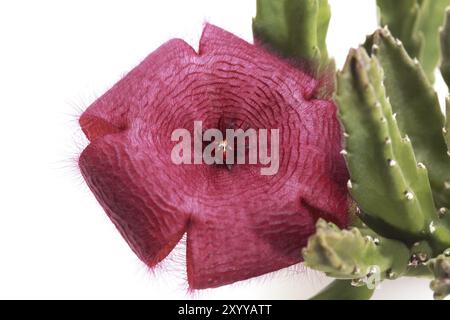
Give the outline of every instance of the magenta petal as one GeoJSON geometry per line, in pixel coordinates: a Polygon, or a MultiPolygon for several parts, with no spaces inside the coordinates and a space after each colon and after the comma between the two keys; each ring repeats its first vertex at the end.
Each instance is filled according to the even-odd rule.
{"type": "Polygon", "coordinates": [[[279,200],[275,201],[267,196],[266,190],[259,189],[261,195],[245,193],[238,197],[216,199],[220,207],[211,206],[202,208],[203,215],[194,215],[189,226],[187,237],[187,260],[188,280],[191,288],[205,288],[216,287],[268,273],[300,262],[299,248],[306,244],[306,239],[313,232],[315,219],[310,213],[309,208],[303,208],[298,201],[293,202],[293,195],[281,190],[273,196],[279,196],[279,200]]]}
{"type": "Polygon", "coordinates": [[[142,62],[117,83],[100,98],[93,103],[82,115],[79,122],[82,129],[88,138],[92,141],[106,134],[113,133],[123,130],[130,126],[136,118],[144,118],[148,112],[147,107],[157,103],[161,103],[160,99],[165,98],[164,93],[170,90],[175,80],[175,75],[180,73],[189,61],[196,57],[196,53],[184,40],[174,39],[164,44],[152,53],[142,62]]]}
{"type": "Polygon", "coordinates": [[[79,166],[87,183],[111,219],[138,257],[148,265],[153,266],[162,260],[173,248],[179,241],[185,232],[189,217],[188,213],[190,209],[182,197],[178,196],[176,185],[180,183],[176,173],[164,170],[170,164],[158,158],[156,153],[151,152],[155,147],[152,140],[147,137],[148,129],[143,122],[138,119],[128,131],[118,134],[108,135],[90,144],[82,153],[79,160],[79,166]]]}
{"type": "Polygon", "coordinates": [[[182,40],[172,40],[155,51],[85,111],[80,119],[80,124],[91,143],[80,156],[79,165],[87,183],[106,212],[135,252],[148,266],[154,266],[168,254],[187,231],[187,265],[188,281],[191,288],[215,287],[267,273],[300,262],[300,250],[314,230],[316,220],[321,216],[343,226],[347,225],[347,172],[341,154],[341,134],[334,104],[330,101],[313,99],[320,83],[288,63],[214,26],[206,25],[200,44],[199,55],[182,40]],[[203,121],[204,128],[218,128],[223,125],[235,128],[280,129],[280,166],[277,175],[261,176],[260,165],[235,165],[229,171],[225,167],[202,165],[174,165],[170,157],[174,143],[170,138],[174,129],[183,128],[193,133],[193,121],[203,121]]]}
{"type": "MultiPolygon", "coordinates": [[[[244,63],[247,71],[254,72],[261,77],[260,80],[266,81],[268,85],[274,85],[279,90],[288,90],[294,88],[297,90],[289,92],[293,96],[301,95],[306,98],[310,98],[314,94],[317,89],[319,82],[300,70],[295,68],[286,61],[282,60],[261,48],[251,44],[222,29],[210,24],[206,24],[200,40],[199,51],[200,55],[205,56],[212,57],[213,61],[227,61],[233,63],[244,63]],[[276,74],[271,74],[274,69],[276,65],[276,74]],[[282,88],[284,83],[286,87],[282,88]]],[[[289,93],[287,91],[282,93],[289,93]]]]}

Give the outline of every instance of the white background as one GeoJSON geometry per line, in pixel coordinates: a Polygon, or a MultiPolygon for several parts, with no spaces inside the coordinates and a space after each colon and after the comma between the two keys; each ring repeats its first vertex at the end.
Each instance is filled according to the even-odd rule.
{"type": "MultiPolygon", "coordinates": [[[[182,246],[156,270],[150,271],[133,254],[102,210],[84,183],[77,169],[77,156],[87,143],[78,128],[77,118],[85,108],[149,53],[171,37],[181,37],[196,47],[203,23],[208,21],[251,41],[251,19],[255,12],[255,0],[225,0],[91,1],[82,0],[72,1],[0,1],[0,142],[0,298],[114,298],[183,299],[248,298],[252,299],[275,298],[306,299],[329,281],[317,273],[296,267],[214,290],[188,292],[186,288],[182,246]]],[[[375,0],[330,0],[334,12],[329,35],[329,50],[341,67],[350,47],[358,45],[376,26],[375,0]]],[[[374,297],[380,299],[403,298],[431,298],[427,280],[408,280],[384,283],[374,297]]],[[[441,92],[446,91],[440,83],[441,92]]]]}

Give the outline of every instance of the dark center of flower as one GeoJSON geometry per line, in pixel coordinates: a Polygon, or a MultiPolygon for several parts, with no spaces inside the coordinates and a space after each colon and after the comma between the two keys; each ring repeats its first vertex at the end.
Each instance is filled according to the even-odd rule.
{"type": "MultiPolygon", "coordinates": [[[[214,157],[216,160],[215,166],[219,168],[225,168],[231,171],[233,165],[237,164],[238,157],[246,156],[240,153],[238,148],[236,139],[228,140],[227,137],[227,129],[235,130],[240,129],[246,130],[243,127],[243,122],[237,125],[238,121],[229,119],[224,117],[220,117],[217,126],[217,130],[221,131],[223,139],[222,140],[214,141],[212,143],[214,146],[215,151],[213,153],[214,157]]],[[[211,142],[204,142],[204,148],[211,143],[211,142]]],[[[247,151],[248,146],[244,147],[247,151]]]]}
{"type": "Polygon", "coordinates": [[[216,145],[216,151],[217,149],[215,156],[217,161],[215,162],[220,166],[226,166],[227,170],[231,170],[231,168],[234,163],[227,163],[227,159],[230,159],[231,154],[234,153],[235,157],[234,159],[236,159],[235,149],[232,145],[228,143],[227,139],[223,139],[225,140],[218,142],[214,142],[216,145]]]}

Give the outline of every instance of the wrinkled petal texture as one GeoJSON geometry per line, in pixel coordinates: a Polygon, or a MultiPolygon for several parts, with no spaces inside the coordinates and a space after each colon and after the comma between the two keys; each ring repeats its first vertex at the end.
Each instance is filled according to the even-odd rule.
{"type": "Polygon", "coordinates": [[[347,224],[347,174],[344,162],[340,155],[341,137],[335,106],[332,102],[313,98],[319,83],[297,68],[217,27],[206,24],[201,40],[198,53],[182,40],[171,40],[155,51],[87,109],[80,118],[80,125],[90,142],[79,158],[79,165],[85,180],[108,215],[135,253],[151,268],[167,256],[187,232],[186,262],[189,287],[195,289],[216,287],[277,270],[301,262],[300,250],[314,230],[316,219],[323,217],[343,226],[347,224]],[[203,127],[215,127],[224,117],[246,128],[280,130],[280,166],[277,175],[261,176],[259,165],[234,165],[231,170],[207,165],[174,165],[171,160],[171,151],[176,142],[171,141],[172,130],[183,127],[193,133],[193,121],[203,121],[203,127]]]}

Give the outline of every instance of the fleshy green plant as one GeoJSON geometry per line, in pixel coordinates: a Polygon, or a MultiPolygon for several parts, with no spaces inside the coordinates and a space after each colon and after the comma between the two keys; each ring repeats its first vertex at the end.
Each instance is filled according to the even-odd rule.
{"type": "MultiPolygon", "coordinates": [[[[354,203],[352,207],[352,225],[344,231],[333,224],[319,219],[316,232],[302,252],[306,265],[337,279],[312,299],[370,299],[379,281],[395,280],[401,277],[428,277],[436,299],[444,299],[450,292],[450,99],[447,97],[446,116],[442,113],[437,95],[433,87],[436,69],[439,63],[441,74],[450,88],[450,10],[445,12],[450,0],[377,0],[380,26],[358,49],[351,49],[343,70],[337,71],[335,97],[343,130],[345,146],[342,152],[346,160],[350,176],[348,188],[354,203]]],[[[317,76],[335,67],[328,55],[326,47],[326,35],[330,17],[330,9],[327,0],[257,0],[257,13],[253,24],[255,36],[287,58],[306,61],[315,67],[317,76]]]]}
{"type": "Polygon", "coordinates": [[[300,59],[320,70],[332,63],[328,56],[326,44],[326,37],[331,15],[330,7],[327,0],[257,0],[257,14],[253,21],[253,31],[256,38],[266,44],[270,44],[271,47],[286,58],[300,59]]]}

